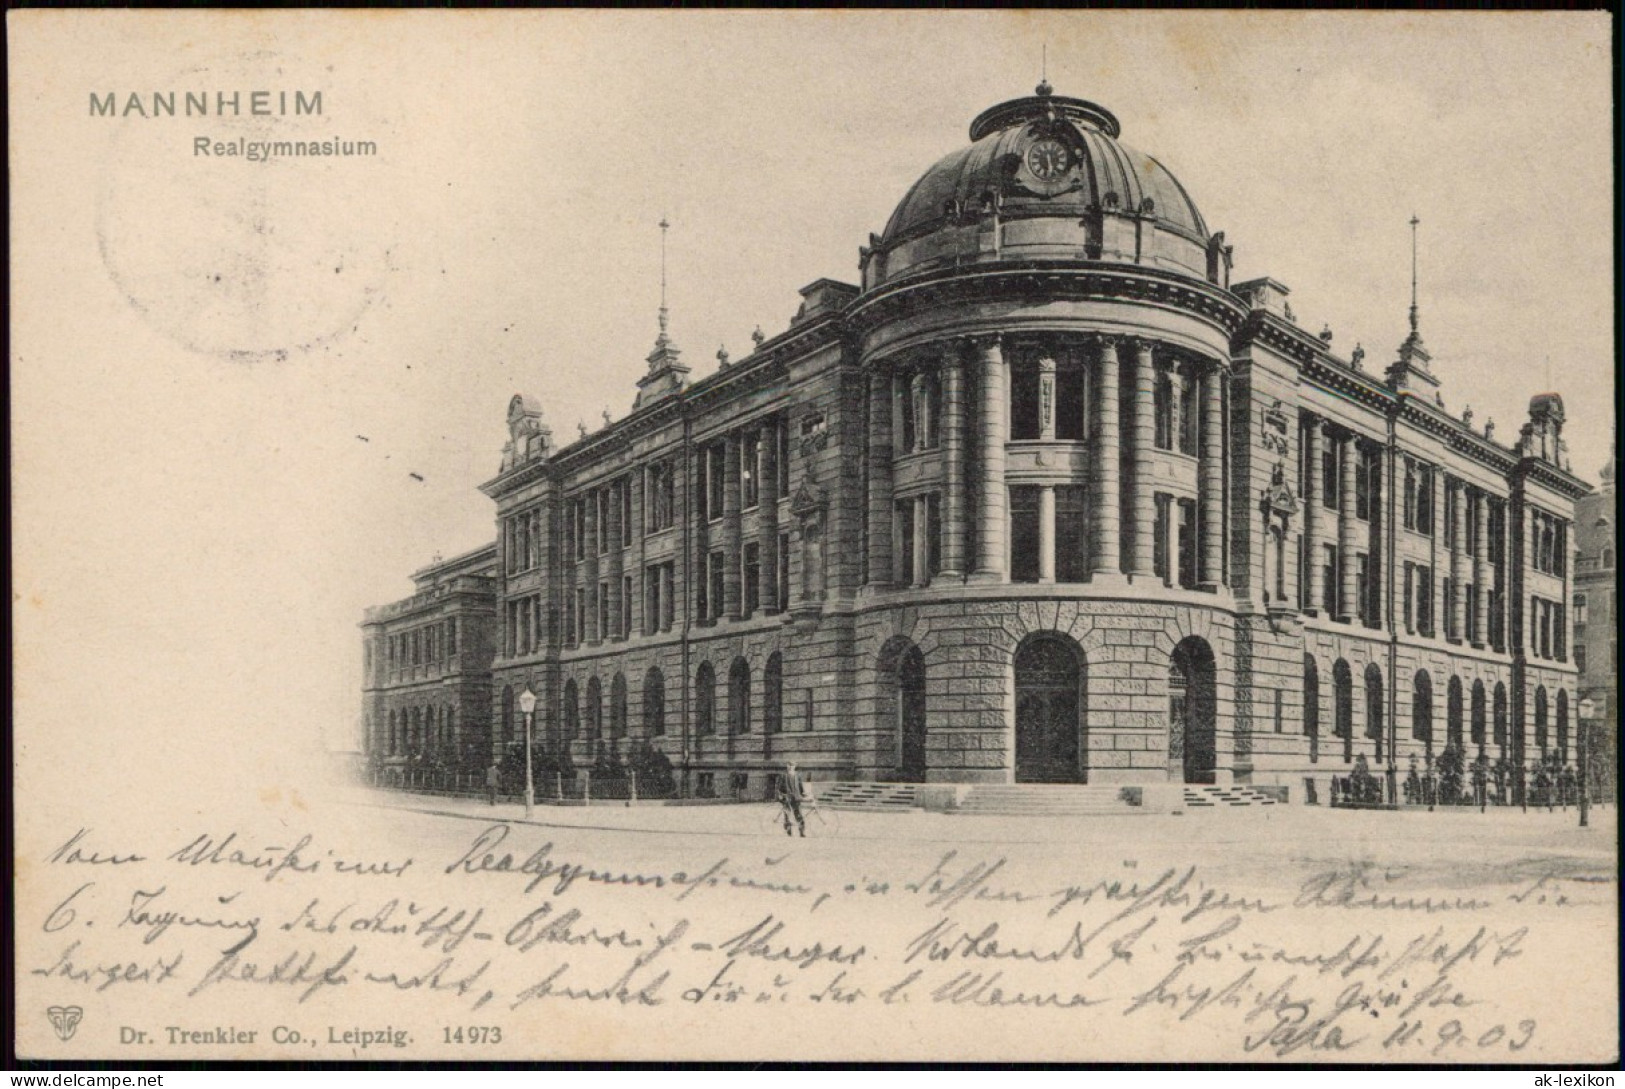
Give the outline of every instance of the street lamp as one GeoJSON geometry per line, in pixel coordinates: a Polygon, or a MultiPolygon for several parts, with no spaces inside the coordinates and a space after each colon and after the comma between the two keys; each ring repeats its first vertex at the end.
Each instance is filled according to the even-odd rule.
{"type": "Polygon", "coordinates": [[[1590,697],[1580,699],[1577,707],[1579,719],[1579,823],[1581,827],[1588,827],[1588,805],[1589,743],[1591,723],[1596,707],[1595,703],[1590,697]]]}
{"type": "Polygon", "coordinates": [[[527,819],[532,818],[534,814],[534,798],[531,748],[532,744],[532,735],[533,713],[537,702],[537,698],[528,686],[518,699],[524,717],[525,739],[525,814],[527,819]]]}

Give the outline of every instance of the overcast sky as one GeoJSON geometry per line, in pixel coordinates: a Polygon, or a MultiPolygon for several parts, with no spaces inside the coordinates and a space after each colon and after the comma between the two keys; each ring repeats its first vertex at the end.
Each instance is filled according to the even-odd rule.
{"type": "Polygon", "coordinates": [[[970,119],[993,103],[1033,93],[1045,44],[1055,92],[1099,102],[1119,116],[1125,144],[1160,158],[1235,249],[1235,280],[1268,275],[1286,284],[1302,327],[1332,326],[1340,355],[1363,343],[1369,370],[1385,366],[1406,334],[1412,213],[1420,217],[1421,324],[1452,412],[1469,404],[1513,440],[1534,392],[1562,393],[1575,469],[1591,481],[1607,456],[1613,395],[1613,222],[1608,23],[1605,15],[975,13],[144,14],[79,24],[47,66],[14,40],[13,147],[34,155],[16,174],[14,257],[43,302],[13,325],[22,371],[15,374],[19,548],[41,549],[18,583],[52,593],[54,627],[39,634],[38,678],[107,676],[126,715],[200,722],[231,706],[233,728],[301,738],[340,735],[358,719],[361,609],[406,595],[410,570],[493,538],[493,506],[476,488],[497,470],[509,396],[535,394],[559,442],[628,412],[656,330],[661,216],[668,216],[671,331],[698,379],[714,370],[717,347],[747,355],[752,328],[781,332],[813,279],[857,280],[857,253],[921,172],[966,142],[970,119]],[[205,82],[324,90],[324,116],[280,131],[378,141],[377,158],[253,165],[198,161],[193,135],[231,136],[231,124],[85,118],[86,91],[187,88],[205,82]],[[234,299],[189,293],[192,271],[220,246],[196,224],[211,217],[284,254],[288,281],[258,279],[253,323],[223,313],[234,299]]]}

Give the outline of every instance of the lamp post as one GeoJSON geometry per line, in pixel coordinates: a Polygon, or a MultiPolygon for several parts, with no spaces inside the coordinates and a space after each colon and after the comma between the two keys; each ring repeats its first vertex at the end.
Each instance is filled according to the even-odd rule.
{"type": "Polygon", "coordinates": [[[532,763],[532,736],[533,714],[538,697],[527,687],[518,700],[524,717],[525,739],[525,815],[527,819],[534,816],[534,797],[532,763]]]}
{"type": "Polygon", "coordinates": [[[1579,719],[1579,750],[1578,754],[1579,776],[1579,827],[1588,827],[1588,793],[1589,757],[1591,722],[1596,710],[1596,704],[1590,697],[1580,699],[1577,707],[1579,719]]]}

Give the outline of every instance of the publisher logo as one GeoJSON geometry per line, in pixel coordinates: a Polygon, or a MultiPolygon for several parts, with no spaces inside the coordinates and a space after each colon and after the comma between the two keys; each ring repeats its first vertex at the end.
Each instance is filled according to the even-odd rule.
{"type": "Polygon", "coordinates": [[[83,1016],[83,1009],[78,1006],[52,1006],[47,1009],[47,1015],[56,1033],[61,1040],[68,1041],[73,1037],[83,1016]]]}

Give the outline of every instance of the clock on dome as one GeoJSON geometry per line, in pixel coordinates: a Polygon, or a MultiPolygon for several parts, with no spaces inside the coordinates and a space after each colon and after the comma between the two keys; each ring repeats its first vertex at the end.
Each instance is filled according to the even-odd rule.
{"type": "Polygon", "coordinates": [[[1025,160],[1029,171],[1040,181],[1054,181],[1067,171],[1071,164],[1071,155],[1066,146],[1058,140],[1051,137],[1046,137],[1033,142],[1027,150],[1025,160]]]}

